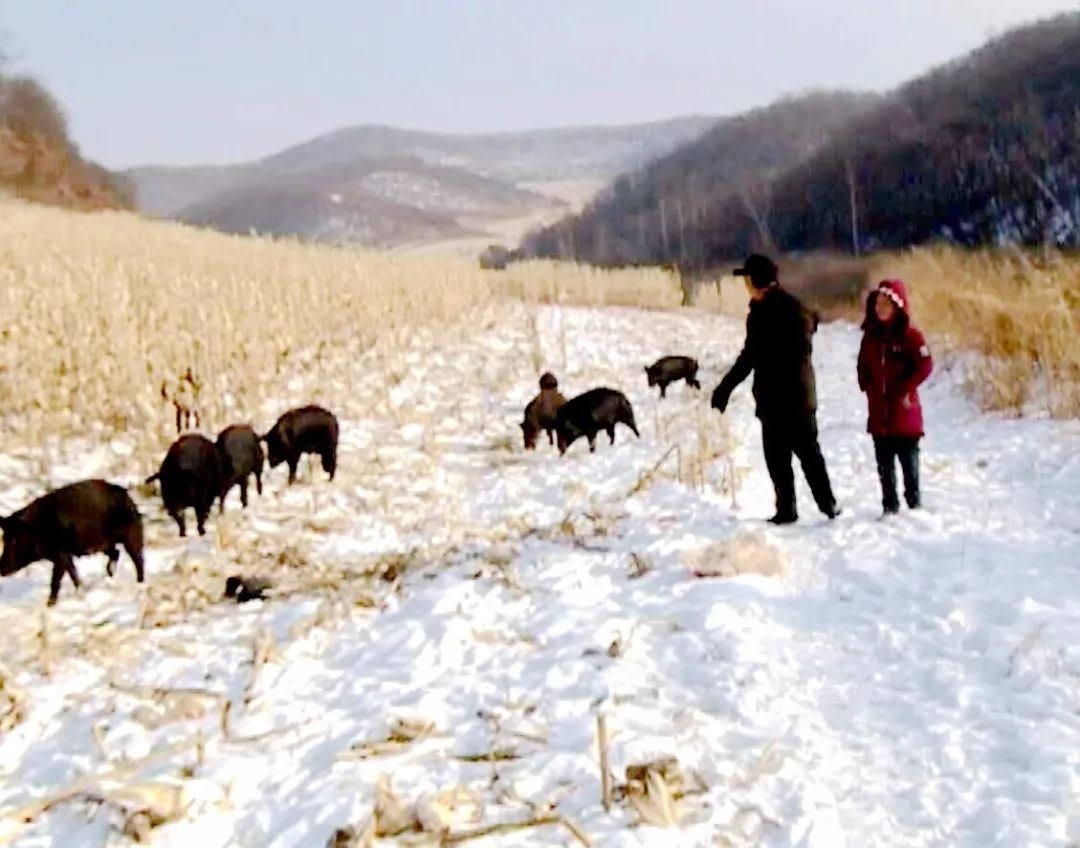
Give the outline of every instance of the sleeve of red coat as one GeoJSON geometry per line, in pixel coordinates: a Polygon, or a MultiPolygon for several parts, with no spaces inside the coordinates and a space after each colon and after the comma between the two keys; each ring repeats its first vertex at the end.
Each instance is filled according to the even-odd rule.
{"type": "Polygon", "coordinates": [[[931,374],[933,366],[931,353],[923,335],[912,327],[907,334],[906,345],[911,364],[911,369],[900,387],[901,391],[900,397],[905,396],[916,390],[931,374]]]}

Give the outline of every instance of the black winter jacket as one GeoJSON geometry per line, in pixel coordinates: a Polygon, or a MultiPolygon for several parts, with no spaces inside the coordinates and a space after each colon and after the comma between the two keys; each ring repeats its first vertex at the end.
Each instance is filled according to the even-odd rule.
{"type": "Polygon", "coordinates": [[[777,286],[769,288],[761,300],[751,302],[746,324],[746,337],[742,351],[715,391],[713,405],[717,406],[720,399],[725,406],[731,392],[753,372],[753,395],[755,399],[757,417],[764,420],[811,416],[816,412],[815,376],[811,360],[813,335],[817,328],[819,317],[809,310],[793,295],[777,286]]]}

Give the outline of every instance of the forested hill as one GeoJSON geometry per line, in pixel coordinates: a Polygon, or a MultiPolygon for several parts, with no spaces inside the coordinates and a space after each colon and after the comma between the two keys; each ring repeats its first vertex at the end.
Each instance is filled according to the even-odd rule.
{"type": "Polygon", "coordinates": [[[704,137],[619,180],[582,213],[526,237],[523,255],[573,258],[599,264],[676,264],[693,270],[758,249],[792,252],[826,249],[853,251],[899,247],[940,239],[967,245],[1015,243],[1080,246],[1080,11],[1012,31],[968,55],[932,71],[880,98],[848,94],[818,94],[782,101],[770,107],[721,122],[704,137]]]}

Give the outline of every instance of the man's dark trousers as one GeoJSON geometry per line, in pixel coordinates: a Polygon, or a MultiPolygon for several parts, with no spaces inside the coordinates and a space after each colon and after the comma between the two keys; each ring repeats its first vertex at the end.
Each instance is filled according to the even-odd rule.
{"type": "Polygon", "coordinates": [[[761,420],[764,453],[767,467],[775,489],[777,516],[797,517],[794,475],[792,465],[793,455],[798,458],[819,509],[826,514],[831,514],[835,507],[835,501],[824,459],[819,446],[816,416],[803,414],[783,418],[770,416],[761,420]]]}

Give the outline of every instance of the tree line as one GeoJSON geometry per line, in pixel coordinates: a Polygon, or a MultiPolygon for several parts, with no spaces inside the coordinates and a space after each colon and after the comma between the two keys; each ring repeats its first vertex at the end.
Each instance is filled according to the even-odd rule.
{"type": "Polygon", "coordinates": [[[943,240],[967,246],[1011,244],[1080,247],[1080,13],[1073,12],[1011,32],[882,96],[844,92],[810,92],[721,122],[696,141],[615,182],[581,213],[526,236],[518,255],[572,259],[602,265],[661,264],[694,272],[758,250],[795,254],[823,250],[853,254],[943,240]]]}
{"type": "Polygon", "coordinates": [[[4,58],[0,55],[0,185],[16,196],[32,200],[79,208],[133,208],[134,190],[126,180],[101,166],[84,158],[70,136],[66,117],[60,104],[41,82],[31,75],[9,73],[4,58]]]}

